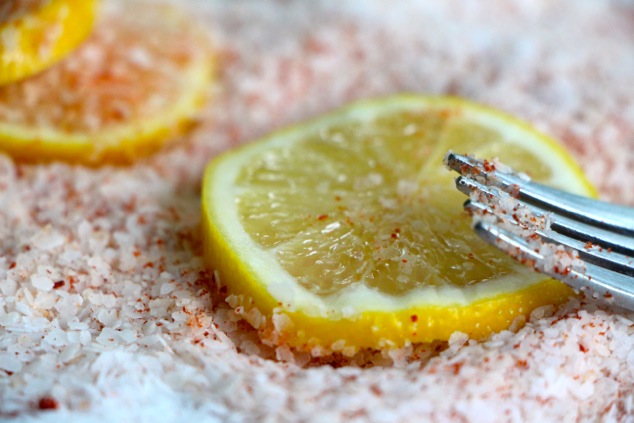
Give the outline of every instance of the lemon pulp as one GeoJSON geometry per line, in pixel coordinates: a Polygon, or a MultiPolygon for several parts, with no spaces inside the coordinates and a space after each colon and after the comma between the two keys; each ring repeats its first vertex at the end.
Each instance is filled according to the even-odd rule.
{"type": "Polygon", "coordinates": [[[88,37],[92,30],[97,10],[97,0],[9,0],[0,10],[0,85],[11,83],[31,76],[49,67],[66,56],[88,37]]]}
{"type": "Polygon", "coordinates": [[[588,195],[594,192],[576,166],[553,141],[537,133],[524,124],[491,109],[458,99],[401,96],[358,103],[309,123],[284,131],[215,159],[206,171],[203,199],[207,259],[232,294],[229,299],[261,333],[264,339],[274,344],[286,343],[305,349],[323,348],[355,350],[359,347],[392,347],[414,342],[447,339],[456,329],[478,338],[509,326],[514,318],[541,305],[560,302],[570,294],[569,288],[530,271],[476,238],[462,209],[463,196],[454,188],[452,175],[443,168],[442,159],[447,150],[487,157],[494,156],[540,181],[588,195]]]}

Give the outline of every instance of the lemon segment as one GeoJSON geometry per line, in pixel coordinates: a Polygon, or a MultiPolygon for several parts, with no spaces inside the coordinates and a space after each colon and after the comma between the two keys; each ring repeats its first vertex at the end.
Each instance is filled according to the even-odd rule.
{"type": "Polygon", "coordinates": [[[277,345],[285,343],[301,349],[323,348],[327,350],[398,347],[411,343],[446,339],[457,330],[479,338],[508,327],[516,316],[525,315],[538,306],[562,302],[572,292],[561,283],[544,279],[478,239],[470,228],[470,220],[462,210],[463,198],[454,187],[452,175],[442,167],[442,157],[448,150],[479,155],[495,151],[502,161],[530,174],[537,180],[585,195],[594,193],[580,170],[553,141],[512,118],[491,109],[459,99],[403,96],[357,103],[306,124],[275,133],[266,138],[214,159],[207,169],[203,189],[203,215],[206,259],[229,291],[229,301],[259,330],[264,340],[277,345]]]}
{"type": "Polygon", "coordinates": [[[105,163],[127,164],[158,149],[168,140],[191,126],[208,96],[215,68],[215,58],[206,32],[189,17],[173,6],[142,2],[134,5],[117,2],[103,4],[103,13],[91,37],[62,63],[29,79],[0,88],[0,149],[20,160],[36,162],[56,160],[93,165],[105,163]]]}
{"type": "Polygon", "coordinates": [[[11,83],[31,76],[49,67],[66,56],[88,37],[93,28],[97,7],[97,0],[11,0],[0,15],[0,85],[11,83]]]}

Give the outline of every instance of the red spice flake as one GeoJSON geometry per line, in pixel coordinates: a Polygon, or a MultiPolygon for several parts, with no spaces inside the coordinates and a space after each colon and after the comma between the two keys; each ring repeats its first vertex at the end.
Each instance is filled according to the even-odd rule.
{"type": "Polygon", "coordinates": [[[322,221],[328,218],[328,214],[323,214],[319,216],[318,215],[317,220],[322,221]]]}
{"type": "Polygon", "coordinates": [[[135,211],[136,207],[136,198],[133,197],[128,201],[123,204],[123,208],[126,212],[131,213],[135,211]]]}
{"type": "Polygon", "coordinates": [[[142,267],[147,268],[154,268],[154,263],[152,262],[148,262],[142,267]]]}
{"type": "Polygon", "coordinates": [[[14,269],[16,266],[17,265],[16,262],[12,262],[9,267],[9,269],[14,269]]]}
{"type": "MultiPolygon", "coordinates": [[[[103,207],[98,207],[94,212],[93,217],[98,217],[96,218],[104,217],[108,214],[108,210],[107,209],[103,207]]],[[[97,226],[95,226],[94,229],[98,230],[101,229],[97,226]]]]}
{"type": "Polygon", "coordinates": [[[520,186],[516,184],[514,184],[510,186],[508,190],[509,195],[514,198],[519,199],[520,195],[520,186]]]}
{"type": "Polygon", "coordinates": [[[373,385],[370,386],[370,389],[374,395],[378,396],[382,396],[383,394],[383,392],[378,386],[373,384],[373,385]]]}
{"type": "Polygon", "coordinates": [[[313,37],[309,37],[305,42],[305,48],[307,52],[314,54],[318,54],[327,53],[329,49],[327,45],[321,41],[313,37]]]}
{"type": "Polygon", "coordinates": [[[586,353],[588,350],[589,349],[582,344],[580,343],[578,344],[579,346],[579,350],[584,353],[586,353]]]}
{"type": "Polygon", "coordinates": [[[227,130],[228,136],[232,144],[238,143],[242,137],[242,135],[240,129],[234,125],[231,125],[227,130]]]}
{"type": "Polygon", "coordinates": [[[162,322],[158,322],[157,321],[156,326],[160,327],[164,324],[162,322]]]}
{"type": "Polygon", "coordinates": [[[454,115],[458,115],[457,111],[447,110],[449,109],[444,109],[439,112],[439,116],[443,119],[448,119],[452,117],[454,115]]]}
{"type": "Polygon", "coordinates": [[[138,250],[135,250],[133,253],[133,254],[135,257],[139,257],[141,254],[142,253],[138,250]]]}
{"type": "Polygon", "coordinates": [[[341,199],[341,196],[337,196],[339,195],[335,196],[335,201],[341,201],[342,197],[341,199]]]}
{"type": "Polygon", "coordinates": [[[58,289],[64,286],[65,284],[66,283],[62,280],[60,280],[55,282],[54,283],[53,288],[56,289],[58,289]]]}
{"type": "Polygon", "coordinates": [[[604,298],[609,299],[613,297],[613,295],[611,293],[607,292],[603,294],[604,298]]]}
{"type": "Polygon", "coordinates": [[[43,397],[39,400],[38,404],[38,408],[41,410],[51,410],[58,409],[59,407],[59,403],[54,398],[50,397],[43,397]]]}
{"type": "Polygon", "coordinates": [[[5,373],[9,376],[13,375],[15,373],[13,372],[8,370],[4,370],[5,373]]]}
{"type": "Polygon", "coordinates": [[[496,169],[496,167],[494,163],[489,161],[485,159],[483,162],[483,167],[485,171],[490,172],[495,171],[496,169]]]}
{"type": "Polygon", "coordinates": [[[528,365],[527,360],[519,359],[516,362],[516,366],[519,368],[523,369],[527,369],[528,367],[528,365]]]}
{"type": "Polygon", "coordinates": [[[453,370],[453,374],[455,375],[458,375],[464,363],[460,362],[456,362],[458,363],[454,363],[450,366],[453,370]]]}
{"type": "Polygon", "coordinates": [[[416,315],[411,315],[410,318],[412,322],[417,322],[418,318],[418,316],[416,315]]]}
{"type": "Polygon", "coordinates": [[[147,223],[147,221],[144,215],[140,215],[137,219],[137,223],[141,225],[143,225],[147,223]]]}
{"type": "Polygon", "coordinates": [[[407,263],[409,261],[406,259],[402,259],[403,264],[404,263],[407,263]]]}

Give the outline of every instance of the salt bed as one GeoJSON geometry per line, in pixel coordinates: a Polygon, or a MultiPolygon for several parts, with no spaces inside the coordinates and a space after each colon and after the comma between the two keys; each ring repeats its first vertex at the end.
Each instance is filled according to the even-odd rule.
{"type": "Polygon", "coordinates": [[[488,1],[400,2],[277,1],[242,2],[202,0],[183,2],[205,25],[222,58],[215,98],[186,142],[128,168],[86,168],[61,164],[19,165],[0,155],[0,420],[49,422],[296,421],[634,421],[634,315],[572,300],[557,312],[547,308],[536,311],[521,330],[501,332],[480,343],[455,333],[447,346],[434,353],[422,349],[323,363],[261,345],[252,330],[239,320],[213,288],[212,278],[200,260],[199,193],[203,165],[215,154],[285,124],[302,120],[354,99],[402,91],[457,94],[510,111],[563,141],[607,199],[634,205],[632,168],[634,164],[634,4],[630,1],[488,1]]]}

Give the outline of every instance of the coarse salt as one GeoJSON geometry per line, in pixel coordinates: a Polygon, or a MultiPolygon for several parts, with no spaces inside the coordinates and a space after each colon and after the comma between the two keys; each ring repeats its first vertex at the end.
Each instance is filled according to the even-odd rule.
{"type": "MultiPolygon", "coordinates": [[[[59,163],[25,166],[0,157],[0,249],[4,274],[0,279],[0,415],[23,419],[77,422],[91,420],[304,421],[482,421],[484,415],[503,421],[628,421],[634,413],[633,316],[573,298],[560,309],[537,311],[517,333],[506,331],[478,341],[455,336],[450,347],[441,343],[410,346],[389,352],[357,351],[353,357],[334,356],[322,348],[314,348],[310,358],[283,347],[274,349],[262,343],[256,330],[250,329],[224,300],[219,274],[204,269],[201,258],[199,181],[206,162],[219,152],[355,99],[404,91],[465,96],[514,113],[559,139],[580,163],[606,199],[634,204],[631,176],[634,104],[631,5],[624,1],[496,2],[381,2],[283,1],[237,2],[190,0],[180,3],[206,24],[221,57],[215,99],[203,112],[187,141],[128,168],[87,168],[59,163]],[[65,285],[45,292],[30,281],[44,263],[58,272],[65,285]],[[49,225],[66,240],[43,254],[30,242],[49,225]],[[61,408],[43,411],[33,409],[43,396],[53,396],[61,408]],[[172,274],[179,289],[161,293],[163,270],[172,274]],[[96,318],[101,310],[117,311],[117,322],[101,317],[122,331],[105,326],[96,318]],[[49,293],[57,298],[54,308],[39,308],[39,293],[49,293]],[[67,335],[50,338],[58,347],[42,341],[56,327],[67,335]],[[192,325],[192,315],[211,319],[204,327],[192,325]],[[187,311],[172,317],[178,301],[187,301],[187,311]],[[92,256],[105,261],[94,268],[87,262],[92,256]]],[[[44,124],[63,116],[55,98],[48,117],[3,106],[0,115],[19,120],[31,117],[44,124]]],[[[97,103],[90,97],[77,117],[92,131],[108,122],[93,114],[97,103]]],[[[88,43],[81,51],[86,64],[109,59],[88,43]]],[[[19,100],[38,104],[47,93],[27,90],[19,100]]],[[[405,197],[418,187],[406,181],[399,185],[399,195],[405,197]]],[[[116,113],[144,113],[114,101],[116,113]]],[[[130,66],[146,66],[144,57],[132,52],[130,66]]],[[[77,92],[70,92],[62,101],[77,102],[77,92]]],[[[103,2],[106,8],[123,7],[115,2],[103,2]]],[[[276,318],[279,328],[288,328],[283,319],[276,318]]]]}
{"type": "Polygon", "coordinates": [[[32,286],[40,290],[45,291],[49,291],[53,288],[54,284],[54,282],[51,278],[44,276],[32,276],[31,279],[32,286]]]}

